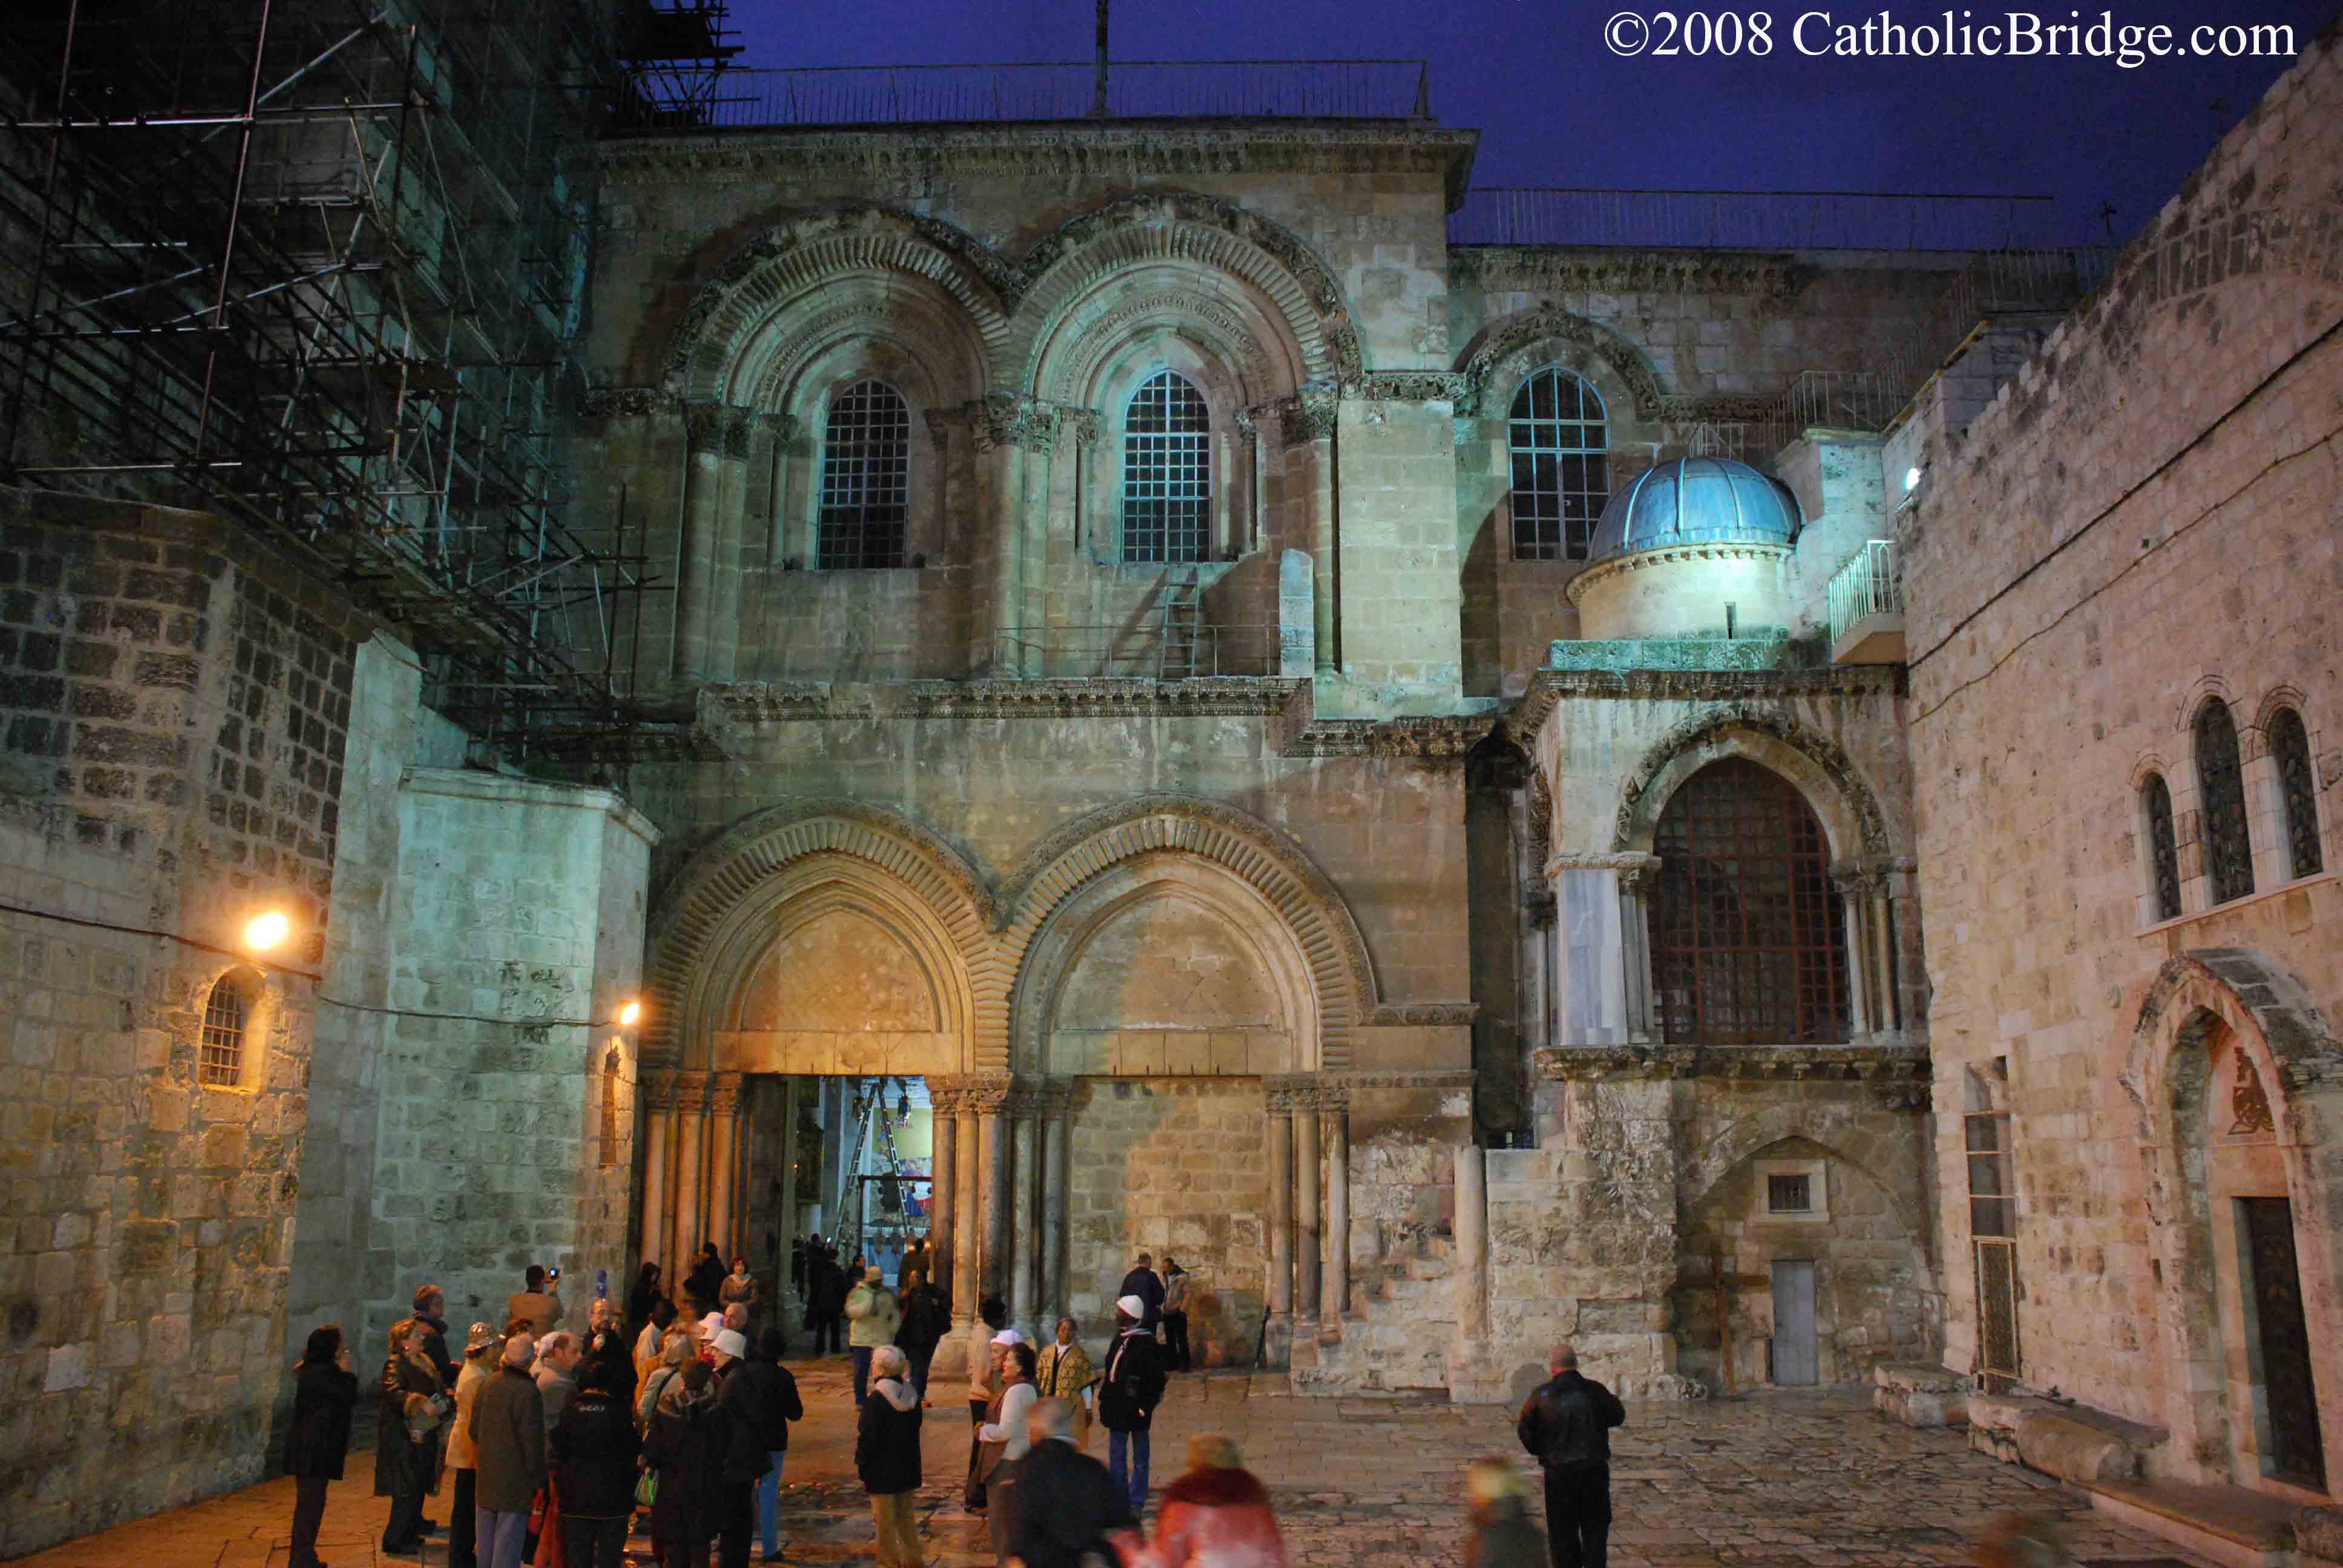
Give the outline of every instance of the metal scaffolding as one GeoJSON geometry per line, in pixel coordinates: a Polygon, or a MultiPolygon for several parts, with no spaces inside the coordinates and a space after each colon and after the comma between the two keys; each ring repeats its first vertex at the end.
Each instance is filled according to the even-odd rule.
{"type": "Polygon", "coordinates": [[[688,47],[714,46],[722,5],[658,9],[640,0],[19,0],[0,38],[0,479],[200,508],[235,518],[400,628],[424,654],[432,705],[508,750],[594,751],[633,724],[621,692],[625,602],[659,588],[627,520],[583,530],[568,514],[565,434],[584,390],[577,347],[585,303],[592,202],[569,156],[609,116],[621,48],[659,49],[659,19],[688,47]]]}

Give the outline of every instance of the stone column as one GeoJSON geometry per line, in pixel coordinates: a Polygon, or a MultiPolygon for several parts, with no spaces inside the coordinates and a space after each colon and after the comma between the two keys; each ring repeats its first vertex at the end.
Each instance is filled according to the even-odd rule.
{"type": "Polygon", "coordinates": [[[674,1285],[679,1289],[705,1236],[703,1120],[709,1101],[709,1085],[707,1074],[689,1072],[679,1075],[677,1089],[677,1166],[674,1212],[674,1285]]]}
{"type": "Polygon", "coordinates": [[[1321,1306],[1321,1252],[1320,1201],[1321,1190],[1320,1131],[1316,1089],[1297,1089],[1293,1095],[1294,1169],[1293,1182],[1296,1208],[1293,1246],[1296,1276],[1294,1302],[1297,1317],[1310,1318],[1321,1306]]]}
{"type": "MultiPolygon", "coordinates": [[[[1560,1047],[1624,1044],[1629,1039],[1628,1000],[1631,968],[1624,928],[1626,906],[1619,880],[1624,871],[1634,869],[1651,858],[1638,855],[1571,853],[1552,856],[1544,867],[1555,896],[1559,969],[1554,1000],[1554,1044],[1560,1047]]],[[[1634,909],[1640,915],[1640,897],[1634,909]]]]}
{"type": "Polygon", "coordinates": [[[676,581],[676,634],[673,672],[678,679],[705,679],[719,673],[718,651],[724,639],[736,636],[739,618],[739,532],[753,411],[718,401],[688,403],[685,411],[689,451],[679,562],[676,581]]]}
{"type": "Polygon", "coordinates": [[[1286,542],[1308,547],[1313,572],[1313,651],[1317,670],[1330,674],[1336,669],[1337,601],[1335,571],[1338,545],[1336,515],[1339,499],[1333,438],[1339,405],[1332,387],[1313,386],[1278,402],[1286,477],[1286,508],[1289,522],[1286,542]]]}
{"type": "Polygon", "coordinates": [[[1627,1040],[1639,1043],[1655,1040],[1664,1030],[1664,1023],[1656,1015],[1650,942],[1649,900],[1661,865],[1658,856],[1639,856],[1621,867],[1616,873],[1620,901],[1619,916],[1624,992],[1624,1014],[1627,1040]]]}
{"type": "Polygon", "coordinates": [[[646,1110],[643,1141],[643,1191],[639,1241],[642,1260],[659,1263],[663,1282],[670,1280],[673,1271],[669,1193],[667,1171],[673,1138],[675,1075],[670,1070],[659,1070],[645,1074],[643,1084],[646,1110]]]}
{"type": "Polygon", "coordinates": [[[1490,1334],[1488,1280],[1488,1228],[1485,1154],[1477,1144],[1468,1144],[1456,1151],[1454,1168],[1454,1212],[1456,1306],[1460,1348],[1465,1360],[1477,1359],[1490,1334]]]}
{"type": "Polygon", "coordinates": [[[1875,879],[1854,861],[1834,864],[1830,878],[1842,900],[1852,1036],[1858,1040],[1871,1032],[1876,1013],[1872,1004],[1870,966],[1868,960],[1870,890],[1875,879]]]}
{"type": "Polygon", "coordinates": [[[1010,1091],[1006,1078],[981,1081],[972,1091],[976,1101],[978,1147],[978,1206],[982,1241],[978,1276],[979,1295],[1005,1295],[1010,1287],[1009,1242],[1011,1205],[1009,1168],[1010,1142],[1002,1122],[1010,1091]]]}
{"type": "Polygon", "coordinates": [[[1041,1089],[1042,1158],[1041,1179],[1041,1307],[1049,1322],[1038,1323],[1046,1332],[1053,1331],[1054,1319],[1070,1309],[1070,1293],[1066,1279],[1071,1166],[1071,1102],[1074,1085],[1064,1081],[1046,1083],[1041,1089]]]}
{"type": "Polygon", "coordinates": [[[1041,1139],[1039,1091],[1031,1086],[1021,1086],[1012,1092],[1008,1109],[1011,1133],[1011,1180],[1012,1211],[1008,1231],[1011,1273],[1012,1321],[1030,1332],[1040,1305],[1041,1227],[1037,1222],[1040,1197],[1039,1167],[1041,1139]]]}
{"type": "Polygon", "coordinates": [[[932,1282],[952,1295],[953,1268],[957,1251],[956,1222],[958,1167],[955,1113],[959,1091],[938,1078],[927,1080],[931,1115],[931,1175],[929,1227],[932,1282]]]}
{"type": "Polygon", "coordinates": [[[742,1081],[739,1073],[714,1074],[709,1085],[709,1131],[708,1241],[714,1242],[725,1254],[728,1268],[732,1255],[742,1250],[734,1232],[739,1219],[734,1207],[738,1192],[742,1081]]]}
{"type": "Polygon", "coordinates": [[[965,1326],[975,1322],[984,1236],[982,1212],[980,1200],[981,1155],[979,1111],[973,1092],[963,1086],[954,1095],[953,1135],[956,1147],[955,1251],[953,1261],[952,1305],[956,1323],[965,1326]]]}
{"type": "Polygon", "coordinates": [[[1269,1266],[1266,1285],[1267,1304],[1274,1320],[1283,1322],[1293,1311],[1293,1264],[1294,1244],[1293,1093],[1291,1088],[1271,1080],[1266,1089],[1268,1171],[1266,1181],[1270,1202],[1269,1266]]]}
{"type": "Polygon", "coordinates": [[[1340,1327],[1349,1304],[1349,1187],[1347,1117],[1348,1090],[1342,1087],[1322,1086],[1319,1092],[1320,1116],[1325,1172],[1324,1240],[1325,1256],[1320,1318],[1322,1327],[1340,1327]]]}

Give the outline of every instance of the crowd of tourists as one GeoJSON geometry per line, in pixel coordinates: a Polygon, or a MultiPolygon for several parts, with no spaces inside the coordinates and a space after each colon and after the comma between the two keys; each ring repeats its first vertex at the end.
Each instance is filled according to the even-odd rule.
{"type": "MultiPolygon", "coordinates": [[[[557,1272],[531,1265],[500,1326],[476,1322],[452,1353],[440,1288],[424,1284],[393,1331],[376,1391],[375,1493],[391,1500],[382,1553],[410,1555],[445,1527],[448,1568],[621,1568],[637,1520],[646,1523],[657,1568],[746,1568],[753,1551],[779,1563],[779,1501],[791,1425],[806,1414],[779,1324],[757,1324],[762,1297],[750,1270],[708,1247],[673,1295],[649,1262],[619,1311],[598,1295],[583,1337],[562,1330],[557,1272]],[[445,1482],[452,1493],[446,1526],[425,1514],[445,1482]]],[[[1188,1370],[1187,1276],[1169,1256],[1160,1274],[1142,1252],[1116,1301],[1113,1341],[1094,1362],[1072,1318],[1059,1318],[1047,1345],[1028,1342],[996,1296],[980,1303],[990,1354],[970,1371],[964,1508],[982,1516],[998,1563],[1038,1568],[1281,1568],[1287,1560],[1269,1495],[1225,1437],[1192,1438],[1184,1472],[1161,1493],[1152,1535],[1140,1526],[1149,1499],[1152,1423],[1173,1372],[1188,1370]],[[1103,1464],[1087,1452],[1093,1424],[1108,1433],[1103,1464]]],[[[922,1452],[929,1365],[951,1318],[923,1246],[906,1253],[892,1290],[883,1270],[856,1258],[841,1269],[818,1236],[792,1255],[793,1280],[809,1306],[829,1269],[857,1279],[838,1305],[852,1356],[856,1474],[870,1499],[880,1568],[922,1568],[928,1560],[913,1503],[929,1478],[922,1452]]],[[[1544,1469],[1554,1568],[1601,1567],[1609,1523],[1607,1431],[1624,1418],[1619,1401],[1579,1373],[1566,1343],[1519,1417],[1519,1438],[1544,1469]]],[[[285,1462],[296,1486],[290,1568],[324,1568],[316,1550],[328,1482],[342,1478],[360,1392],[349,1345],[330,1323],[312,1331],[299,1362],[285,1462]]],[[[1472,1568],[1535,1568],[1548,1556],[1511,1462],[1484,1459],[1468,1469],[1472,1568]]]]}

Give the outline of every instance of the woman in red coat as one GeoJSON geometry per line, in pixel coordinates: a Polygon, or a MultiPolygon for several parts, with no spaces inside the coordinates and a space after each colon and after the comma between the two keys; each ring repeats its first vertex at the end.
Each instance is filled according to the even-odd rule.
{"type": "Polygon", "coordinates": [[[1187,1471],[1161,1493],[1155,1536],[1131,1563],[1131,1568],[1286,1568],[1287,1560],[1269,1495],[1259,1481],[1244,1469],[1236,1445],[1224,1436],[1202,1435],[1189,1440],[1187,1471]]]}

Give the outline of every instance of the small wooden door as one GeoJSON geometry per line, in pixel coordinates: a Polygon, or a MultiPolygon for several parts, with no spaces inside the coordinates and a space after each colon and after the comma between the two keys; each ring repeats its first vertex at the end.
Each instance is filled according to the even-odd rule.
{"type": "Polygon", "coordinates": [[[1815,1263],[1803,1261],[1776,1261],[1771,1265],[1774,1310],[1773,1382],[1781,1386],[1814,1386],[1819,1382],[1815,1307],[1815,1263]]]}
{"type": "Polygon", "coordinates": [[[2250,1276],[2250,1299],[2259,1354],[2256,1370],[2268,1416],[2268,1452],[2264,1456],[2275,1476],[2316,1490],[2325,1490],[2323,1449],[2288,1200],[2275,1198],[2237,1199],[2250,1276]]]}

